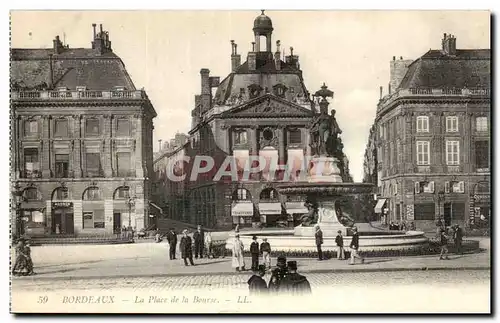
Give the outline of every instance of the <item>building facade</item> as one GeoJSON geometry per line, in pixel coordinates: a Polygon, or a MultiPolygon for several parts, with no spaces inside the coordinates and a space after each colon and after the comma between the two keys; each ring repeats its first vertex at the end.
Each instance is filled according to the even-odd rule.
{"type": "MultiPolygon", "coordinates": [[[[273,27],[271,19],[263,13],[254,20],[253,30],[255,41],[243,65],[235,42],[231,40],[231,73],[221,81],[219,77],[212,77],[208,69],[201,69],[201,94],[195,96],[195,107],[192,111],[192,128],[189,134],[189,143],[174,153],[155,160],[155,168],[159,182],[155,187],[160,187],[159,194],[164,196],[158,204],[177,205],[173,216],[190,223],[216,228],[230,228],[236,225],[249,226],[258,223],[265,226],[290,225],[301,215],[307,212],[304,206],[305,196],[294,200],[288,200],[277,192],[276,187],[284,177],[283,171],[272,172],[267,166],[274,160],[280,165],[289,165],[291,181],[299,180],[300,171],[307,168],[305,156],[310,156],[309,137],[309,126],[317,114],[316,105],[304,83],[298,57],[290,47],[290,55],[283,57],[279,39],[273,53],[272,46],[273,27]],[[245,165],[258,155],[266,160],[266,168],[258,173],[250,174],[247,178],[244,173],[245,165]],[[217,178],[217,170],[226,169],[228,157],[234,158],[234,166],[237,170],[238,180],[225,176],[217,178]],[[187,176],[184,183],[164,183],[169,181],[167,173],[173,169],[187,176]],[[192,168],[200,162],[211,169],[197,177],[192,168]],[[162,193],[161,187],[167,187],[178,192],[184,190],[183,203],[178,203],[178,197],[166,190],[162,193]],[[207,165],[208,161],[200,160],[201,156],[210,156],[214,161],[214,165],[207,165]],[[178,162],[181,156],[188,157],[190,161],[178,162]],[[185,206],[181,217],[179,205],[185,206]]],[[[349,178],[348,161],[344,158],[343,174],[349,178]]]]}
{"type": "Polygon", "coordinates": [[[374,211],[387,216],[381,218],[387,222],[415,221],[419,228],[433,227],[437,219],[442,218],[447,225],[456,224],[471,226],[488,224],[490,216],[490,105],[490,49],[456,49],[456,37],[444,34],[441,50],[431,50],[415,61],[398,60],[394,57],[391,63],[391,78],[388,95],[382,97],[378,104],[376,117],[365,154],[365,177],[377,186],[378,201],[374,211]]]}
{"type": "Polygon", "coordinates": [[[147,226],[150,222],[149,211],[150,187],[153,176],[152,134],[155,111],[145,92],[136,89],[121,60],[112,50],[108,31],[97,31],[94,23],[94,37],[89,48],[71,48],[61,43],[58,36],[54,39],[52,49],[11,49],[11,179],[14,197],[17,201],[12,211],[13,232],[35,236],[67,235],[71,236],[94,235],[107,235],[120,232],[123,227],[134,227],[138,230],[147,226]]]}

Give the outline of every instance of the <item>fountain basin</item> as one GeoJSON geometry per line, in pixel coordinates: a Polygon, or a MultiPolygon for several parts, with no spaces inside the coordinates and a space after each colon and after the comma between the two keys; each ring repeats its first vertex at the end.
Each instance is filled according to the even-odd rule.
{"type": "MultiPolygon", "coordinates": [[[[429,239],[425,237],[424,232],[416,231],[409,231],[407,232],[360,232],[359,242],[361,251],[401,250],[419,249],[428,245],[429,239]]],[[[267,238],[273,252],[281,251],[284,252],[317,252],[314,235],[310,236],[296,236],[291,232],[287,232],[268,234],[264,232],[246,232],[240,233],[240,240],[243,242],[245,251],[249,250],[250,245],[252,241],[252,237],[256,235],[260,244],[263,238],[267,238]]],[[[337,247],[335,241],[335,236],[323,238],[322,251],[336,251],[337,247]]],[[[234,234],[226,241],[226,249],[232,249],[234,234]]],[[[348,249],[352,236],[344,236],[344,246],[348,249]]]]}

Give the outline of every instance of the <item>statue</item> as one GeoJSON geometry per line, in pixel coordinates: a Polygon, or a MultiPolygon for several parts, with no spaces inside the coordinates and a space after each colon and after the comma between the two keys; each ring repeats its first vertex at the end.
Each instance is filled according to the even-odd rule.
{"type": "Polygon", "coordinates": [[[303,227],[304,226],[311,226],[317,223],[318,221],[318,217],[317,208],[313,203],[305,201],[304,206],[308,209],[308,213],[305,214],[300,217],[300,221],[303,227]]]}

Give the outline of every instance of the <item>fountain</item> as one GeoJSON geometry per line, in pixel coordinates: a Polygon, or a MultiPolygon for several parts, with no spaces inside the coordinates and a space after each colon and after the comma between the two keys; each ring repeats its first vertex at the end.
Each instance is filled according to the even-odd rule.
{"type": "MultiPolygon", "coordinates": [[[[319,99],[320,112],[314,121],[310,129],[310,145],[313,156],[309,170],[307,182],[292,182],[278,185],[277,189],[279,193],[288,196],[307,196],[306,202],[309,212],[302,217],[302,224],[294,228],[293,232],[280,230],[268,231],[240,232],[240,238],[247,248],[250,244],[252,235],[256,235],[262,238],[267,237],[274,251],[291,251],[312,252],[316,251],[315,238],[315,227],[319,225],[323,233],[324,241],[323,250],[335,250],[335,237],[340,230],[344,236],[344,245],[349,246],[352,226],[353,228],[356,222],[342,211],[338,202],[340,198],[351,195],[372,194],[373,185],[368,183],[349,183],[343,182],[339,164],[343,157],[343,145],[339,136],[342,132],[335,118],[335,110],[332,110],[332,114],[328,115],[328,102],[327,97],[333,97],[333,92],[324,84],[315,95],[319,99]]],[[[364,231],[358,227],[360,238],[360,248],[365,251],[413,249],[424,246],[429,242],[423,232],[415,231],[404,232],[394,231],[364,231]]],[[[226,248],[231,248],[233,239],[229,238],[226,244],[226,248]]]]}

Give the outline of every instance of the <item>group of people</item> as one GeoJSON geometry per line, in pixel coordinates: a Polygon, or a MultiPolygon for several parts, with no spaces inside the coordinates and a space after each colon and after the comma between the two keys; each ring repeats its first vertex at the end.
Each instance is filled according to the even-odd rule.
{"type": "MultiPolygon", "coordinates": [[[[204,255],[208,258],[213,257],[212,238],[210,232],[205,232],[199,224],[196,231],[193,234],[192,239],[189,233],[190,233],[188,229],[183,230],[179,245],[180,252],[185,266],[194,266],[193,254],[194,252],[194,259],[202,259],[204,255]]],[[[169,260],[176,260],[177,241],[178,239],[175,229],[171,228],[166,235],[166,239],[169,245],[169,260]]],[[[158,232],[155,238],[156,242],[162,242],[162,235],[158,232]]]]}
{"type": "Polygon", "coordinates": [[[298,296],[311,294],[311,287],[309,282],[306,277],[297,273],[298,266],[296,261],[287,261],[285,256],[279,256],[277,259],[277,267],[272,271],[269,283],[266,283],[264,277],[266,273],[266,265],[258,265],[258,268],[253,269],[254,273],[248,281],[250,295],[275,295],[280,294],[298,296]]]}
{"type": "MultiPolygon", "coordinates": [[[[251,268],[254,271],[258,271],[260,267],[259,262],[260,257],[262,256],[263,265],[264,271],[271,269],[271,247],[269,243],[266,238],[263,238],[263,242],[259,244],[257,236],[254,235],[252,239],[253,240],[250,246],[250,252],[252,261],[251,268]]],[[[240,235],[236,233],[232,248],[232,267],[237,271],[245,271],[244,247],[244,243],[240,240],[240,235]]]]}
{"type": "MultiPolygon", "coordinates": [[[[359,235],[357,227],[352,228],[353,233],[350,245],[349,244],[350,252],[350,260],[349,264],[353,266],[358,258],[363,264],[365,260],[359,253],[359,235]]],[[[346,260],[345,252],[343,235],[341,230],[339,230],[335,239],[335,242],[337,246],[337,260],[346,260]]],[[[317,250],[318,256],[318,260],[320,261],[324,260],[322,249],[323,239],[323,233],[319,225],[316,225],[315,239],[317,250]]]]}
{"type": "Polygon", "coordinates": [[[456,224],[452,226],[447,229],[442,222],[438,222],[438,241],[441,247],[439,260],[449,260],[448,254],[449,252],[448,247],[448,243],[452,238],[457,254],[463,254],[462,243],[463,236],[463,232],[460,226],[456,224]]]}
{"type": "Polygon", "coordinates": [[[402,231],[414,231],[416,230],[416,226],[414,222],[412,222],[408,225],[405,221],[399,222],[395,222],[391,221],[389,225],[389,230],[402,231]]]}
{"type": "Polygon", "coordinates": [[[21,237],[17,241],[15,248],[16,259],[13,267],[12,268],[12,275],[20,276],[33,275],[35,274],[34,269],[33,262],[31,256],[31,250],[30,245],[28,241],[21,237]]]}

